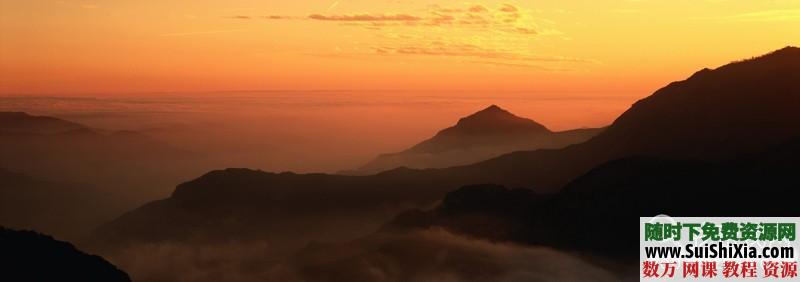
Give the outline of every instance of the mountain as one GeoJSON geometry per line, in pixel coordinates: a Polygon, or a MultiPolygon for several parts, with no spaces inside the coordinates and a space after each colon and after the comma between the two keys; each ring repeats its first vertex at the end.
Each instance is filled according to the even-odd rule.
{"type": "Polygon", "coordinates": [[[123,212],[124,205],[120,204],[121,200],[101,191],[94,186],[83,184],[40,180],[23,174],[15,173],[0,169],[0,221],[0,225],[12,228],[37,230],[56,235],[62,238],[75,239],[86,235],[85,232],[123,212]]]}
{"type": "Polygon", "coordinates": [[[7,171],[0,173],[0,179],[5,185],[0,185],[3,205],[0,209],[0,223],[22,228],[33,228],[71,239],[80,234],[85,235],[100,222],[106,221],[122,212],[168,194],[170,187],[197,172],[187,168],[193,166],[194,155],[137,132],[104,130],[53,117],[31,115],[19,112],[0,112],[0,167],[7,171]]]}
{"type": "Polygon", "coordinates": [[[800,111],[792,110],[800,107],[800,82],[800,48],[787,47],[765,55],[729,64],[713,70],[704,69],[685,80],[671,83],[648,97],[637,102],[602,133],[586,142],[559,150],[542,150],[512,153],[474,165],[451,169],[451,173],[459,175],[482,175],[481,180],[473,183],[501,183],[514,187],[519,186],[534,187],[539,191],[556,191],[576,177],[605,162],[631,156],[641,155],[671,158],[719,161],[751,155],[800,136],[800,111]]]}
{"type": "MultiPolygon", "coordinates": [[[[0,167],[29,174],[43,176],[48,178],[81,181],[105,176],[104,172],[136,162],[158,160],[180,159],[188,157],[187,153],[145,135],[128,131],[112,131],[100,130],[76,123],[52,117],[36,116],[18,112],[0,112],[0,167]]],[[[119,179],[109,179],[114,182],[119,179]]]]}
{"type": "Polygon", "coordinates": [[[346,173],[360,175],[375,173],[399,167],[404,167],[421,169],[428,168],[442,168],[469,164],[489,159],[509,152],[550,148],[561,148],[569,145],[583,142],[599,133],[601,129],[579,129],[561,132],[552,132],[544,126],[532,120],[519,117],[495,105],[491,106],[461,119],[453,126],[439,131],[435,136],[398,153],[383,154],[356,170],[346,173]]]}
{"type": "Polygon", "coordinates": [[[154,189],[155,181],[167,182],[173,185],[179,179],[172,174],[186,163],[191,164],[194,158],[192,154],[138,132],[95,129],[81,124],[52,117],[37,116],[16,112],[0,112],[0,167],[44,179],[72,182],[87,183],[102,187],[125,186],[117,188],[119,192],[126,190],[138,190],[134,195],[127,195],[141,199],[143,193],[151,193],[146,198],[152,199],[155,195],[164,196],[163,187],[157,191],[146,191],[141,188],[154,189]]]}
{"type": "Polygon", "coordinates": [[[671,216],[795,216],[798,211],[795,202],[800,195],[796,173],[797,165],[800,161],[800,138],[774,147],[760,154],[723,162],[709,162],[694,160],[670,160],[652,157],[632,157],[608,162],[575,179],[556,194],[538,194],[528,189],[512,189],[490,184],[467,186],[447,194],[438,206],[429,210],[413,210],[403,213],[381,229],[392,233],[441,228],[457,233],[488,240],[557,247],[570,251],[588,252],[631,261],[638,259],[638,225],[617,223],[636,222],[639,216],[653,216],[664,214],[671,216]],[[592,230],[607,230],[610,224],[616,226],[615,232],[592,232],[592,230]]]}
{"type": "MultiPolygon", "coordinates": [[[[195,180],[179,185],[171,197],[145,205],[99,228],[95,238],[113,245],[141,241],[146,242],[184,240],[195,238],[206,240],[224,240],[285,237],[289,238],[316,239],[329,237],[322,230],[367,230],[375,228],[405,207],[424,207],[434,204],[448,192],[469,184],[492,183],[505,186],[530,188],[537,194],[554,194],[575,179],[610,161],[640,156],[669,160],[673,159],[716,164],[758,156],[767,150],[800,137],[800,70],[800,49],[789,47],[763,56],[726,65],[714,70],[704,70],[683,81],[674,82],[635,104],[603,132],[586,142],[559,149],[547,149],[512,153],[475,164],[443,169],[397,169],[369,176],[273,173],[241,169],[232,169],[211,172],[195,180]]],[[[343,238],[351,234],[336,234],[343,238]]]]}
{"type": "Polygon", "coordinates": [[[458,149],[466,149],[477,146],[492,146],[496,144],[507,144],[522,143],[526,141],[517,139],[514,137],[533,137],[553,133],[542,125],[532,120],[519,117],[495,105],[492,105],[469,116],[462,118],[453,126],[440,131],[432,138],[424,141],[410,148],[405,152],[416,153],[438,153],[444,151],[458,149]]]}
{"type": "Polygon", "coordinates": [[[66,132],[81,129],[85,129],[86,127],[80,124],[56,118],[43,116],[33,116],[23,112],[0,112],[0,134],[21,133],[25,133],[48,134],[66,132]]]}
{"type": "Polygon", "coordinates": [[[127,274],[102,258],[98,256],[89,255],[78,250],[72,245],[66,242],[56,240],[51,237],[31,231],[16,231],[0,227],[0,275],[0,280],[11,281],[106,281],[132,281],[127,274]]]}

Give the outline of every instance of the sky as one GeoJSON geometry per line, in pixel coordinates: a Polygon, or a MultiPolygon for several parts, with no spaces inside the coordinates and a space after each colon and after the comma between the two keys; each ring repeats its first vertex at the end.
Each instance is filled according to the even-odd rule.
{"type": "Polygon", "coordinates": [[[0,95],[97,93],[101,94],[249,90],[441,90],[567,92],[631,95],[643,96],[671,81],[679,80],[704,67],[716,67],[731,61],[758,55],[800,42],[800,1],[680,0],[504,1],[358,1],[348,0],[259,1],[245,0],[211,1],[184,0],[22,1],[0,0],[0,95]]]}

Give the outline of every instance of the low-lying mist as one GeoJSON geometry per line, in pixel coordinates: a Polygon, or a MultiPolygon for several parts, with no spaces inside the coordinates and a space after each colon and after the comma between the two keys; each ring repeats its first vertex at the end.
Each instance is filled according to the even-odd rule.
{"type": "Polygon", "coordinates": [[[127,270],[135,281],[180,281],[191,282],[214,281],[613,281],[621,278],[574,255],[544,247],[529,247],[491,242],[463,237],[439,230],[427,230],[405,233],[377,233],[352,241],[341,243],[311,243],[296,252],[287,253],[266,242],[232,243],[208,245],[194,245],[183,243],[166,243],[133,245],[127,249],[109,257],[116,264],[127,270]]]}
{"type": "Polygon", "coordinates": [[[126,95],[122,96],[0,97],[0,111],[25,111],[32,114],[53,116],[81,123],[91,127],[112,130],[129,130],[145,134],[183,150],[203,155],[207,169],[243,167],[270,171],[317,172],[334,172],[359,167],[379,154],[400,151],[455,123],[458,119],[492,104],[498,104],[519,115],[539,121],[553,130],[605,126],[631,103],[636,97],[580,94],[544,94],[448,92],[440,93],[381,91],[337,91],[297,92],[252,92],[126,95]]]}

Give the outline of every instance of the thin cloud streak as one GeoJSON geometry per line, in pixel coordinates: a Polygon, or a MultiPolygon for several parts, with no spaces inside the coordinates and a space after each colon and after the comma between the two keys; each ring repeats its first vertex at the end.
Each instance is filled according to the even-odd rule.
{"type": "MultiPolygon", "coordinates": [[[[432,4],[418,13],[389,13],[325,14],[316,13],[303,17],[275,15],[257,17],[237,16],[231,18],[247,20],[259,18],[271,20],[300,20],[326,22],[372,30],[379,40],[372,42],[366,42],[350,51],[331,53],[317,53],[312,56],[331,58],[354,58],[374,56],[393,56],[397,57],[410,56],[451,57],[463,62],[501,66],[533,68],[545,71],[564,71],[572,68],[567,64],[598,64],[597,60],[551,55],[539,55],[526,47],[532,38],[560,36],[562,33],[554,28],[554,22],[537,18],[532,10],[522,9],[510,4],[505,4],[491,8],[477,3],[460,7],[446,7],[432,4]]],[[[337,1],[330,6],[335,7],[337,1]]]]}
{"type": "Polygon", "coordinates": [[[225,33],[242,31],[244,29],[231,29],[229,30],[215,30],[201,31],[189,32],[169,33],[163,34],[160,36],[182,36],[199,35],[210,34],[225,33]]]}
{"type": "Polygon", "coordinates": [[[313,14],[308,17],[313,20],[330,21],[357,22],[369,22],[392,21],[418,21],[423,19],[420,17],[414,16],[406,14],[382,15],[359,14],[353,15],[330,15],[328,16],[320,14],[313,14]]]}
{"type": "Polygon", "coordinates": [[[767,22],[790,21],[800,21],[800,9],[785,9],[783,10],[772,10],[751,12],[721,17],[710,17],[696,18],[702,20],[715,20],[725,22],[767,22]]]}

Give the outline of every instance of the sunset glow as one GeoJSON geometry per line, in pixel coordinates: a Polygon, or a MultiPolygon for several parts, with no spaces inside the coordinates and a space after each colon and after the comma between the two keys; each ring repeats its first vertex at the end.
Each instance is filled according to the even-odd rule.
{"type": "Polygon", "coordinates": [[[800,143],[800,0],[293,0],[0,0],[0,262],[0,281],[220,282],[265,281],[553,281],[769,280],[796,281],[799,245],[795,238],[798,217],[800,143]]]}
{"type": "Polygon", "coordinates": [[[796,45],[800,36],[800,1],[678,0],[607,1],[438,1],[434,2],[318,0],[302,1],[119,1],[13,1],[0,1],[0,93],[10,95],[38,94],[117,93],[175,91],[369,89],[515,91],[601,93],[641,97],[668,82],[705,67],[718,67],[731,59],[764,53],[788,45],[796,45]]]}

